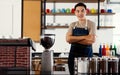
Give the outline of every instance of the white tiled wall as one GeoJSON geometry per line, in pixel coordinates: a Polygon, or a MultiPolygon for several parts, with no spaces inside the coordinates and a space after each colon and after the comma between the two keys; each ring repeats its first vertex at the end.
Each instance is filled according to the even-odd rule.
{"type": "Polygon", "coordinates": [[[0,38],[4,36],[6,38],[12,38],[10,37],[16,38],[20,38],[21,36],[21,19],[22,21],[21,16],[21,11],[22,7],[21,9],[22,1],[20,0],[0,0],[0,38]]]}

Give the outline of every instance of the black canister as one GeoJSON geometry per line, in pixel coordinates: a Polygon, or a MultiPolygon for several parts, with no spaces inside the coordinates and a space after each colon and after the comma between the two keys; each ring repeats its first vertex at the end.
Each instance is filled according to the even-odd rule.
{"type": "Polygon", "coordinates": [[[107,58],[99,58],[98,61],[98,75],[102,75],[100,74],[105,75],[108,73],[108,63],[107,58]]]}
{"type": "Polygon", "coordinates": [[[117,59],[119,59],[118,64],[118,74],[120,74],[120,58],[117,59]]]}
{"type": "Polygon", "coordinates": [[[109,74],[116,75],[118,74],[118,67],[119,59],[117,58],[110,58],[108,61],[108,74],[111,75],[109,74]]]}
{"type": "Polygon", "coordinates": [[[89,73],[89,74],[93,75],[98,73],[97,70],[98,69],[97,64],[97,59],[99,58],[96,57],[92,57],[94,58],[89,59],[89,71],[88,69],[89,73]]]}
{"type": "Polygon", "coordinates": [[[110,57],[108,60],[108,74],[111,74],[112,72],[112,59],[110,57]]]}

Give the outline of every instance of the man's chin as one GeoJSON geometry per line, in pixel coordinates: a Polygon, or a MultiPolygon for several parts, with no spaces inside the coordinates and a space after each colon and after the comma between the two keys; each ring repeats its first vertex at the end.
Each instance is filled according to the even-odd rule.
{"type": "Polygon", "coordinates": [[[80,17],[78,18],[79,20],[84,19],[83,17],[80,17]]]}

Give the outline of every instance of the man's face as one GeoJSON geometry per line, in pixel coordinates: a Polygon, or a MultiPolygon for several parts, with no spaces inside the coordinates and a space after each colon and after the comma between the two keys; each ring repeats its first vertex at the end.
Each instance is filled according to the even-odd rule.
{"type": "Polygon", "coordinates": [[[82,6],[78,6],[77,8],[76,6],[75,14],[79,20],[82,19],[84,19],[86,15],[86,9],[82,6]]]}

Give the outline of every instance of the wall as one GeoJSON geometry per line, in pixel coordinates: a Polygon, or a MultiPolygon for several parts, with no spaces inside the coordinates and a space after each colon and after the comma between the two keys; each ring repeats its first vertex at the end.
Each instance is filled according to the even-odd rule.
{"type": "Polygon", "coordinates": [[[0,38],[3,37],[8,38],[12,37],[17,38],[21,37],[21,3],[22,5],[21,1],[23,0],[0,0],[0,38]]]}
{"type": "Polygon", "coordinates": [[[30,54],[31,52],[32,50],[30,46],[28,41],[30,41],[28,39],[12,40],[0,39],[0,44],[1,42],[0,47],[0,67],[9,68],[13,67],[16,68],[21,68],[32,69],[30,68],[31,66],[30,67],[31,62],[30,64],[31,58],[30,54]]]}

